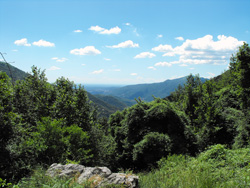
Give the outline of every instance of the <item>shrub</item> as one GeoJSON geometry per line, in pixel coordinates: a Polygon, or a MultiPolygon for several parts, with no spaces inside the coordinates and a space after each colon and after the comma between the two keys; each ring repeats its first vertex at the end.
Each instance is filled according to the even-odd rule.
{"type": "Polygon", "coordinates": [[[166,157],[171,152],[172,144],[170,139],[168,135],[159,133],[157,132],[152,132],[144,136],[143,140],[142,140],[135,145],[133,151],[133,159],[139,168],[144,169],[148,168],[150,166],[155,165],[157,161],[163,157],[166,157]]]}

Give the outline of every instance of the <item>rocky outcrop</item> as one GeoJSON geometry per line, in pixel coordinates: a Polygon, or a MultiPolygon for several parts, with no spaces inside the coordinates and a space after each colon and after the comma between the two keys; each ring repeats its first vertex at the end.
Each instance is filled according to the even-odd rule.
{"type": "Polygon", "coordinates": [[[137,188],[138,186],[138,176],[136,176],[132,174],[116,173],[112,173],[111,170],[106,167],[84,167],[83,165],[73,164],[63,165],[55,163],[50,166],[51,167],[47,170],[46,174],[51,177],[59,177],[72,178],[72,177],[76,178],[78,183],[82,184],[87,181],[91,182],[92,186],[97,188],[102,186],[114,184],[119,185],[117,184],[123,185],[129,188],[137,188]]]}

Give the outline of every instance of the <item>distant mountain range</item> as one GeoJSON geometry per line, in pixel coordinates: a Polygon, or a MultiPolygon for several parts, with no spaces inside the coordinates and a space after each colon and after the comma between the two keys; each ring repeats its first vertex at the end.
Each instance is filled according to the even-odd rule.
{"type": "MultiPolygon", "coordinates": [[[[120,87],[100,87],[102,86],[94,87],[87,87],[87,91],[89,99],[96,105],[99,115],[107,117],[118,110],[123,110],[123,109],[136,103],[135,99],[140,98],[145,101],[152,101],[155,97],[164,98],[170,95],[179,85],[183,85],[186,81],[186,76],[181,78],[171,80],[167,80],[163,82],[158,83],[146,84],[131,85],[120,87]]],[[[19,79],[23,79],[29,74],[9,64],[11,70],[14,81],[19,79]]],[[[10,76],[10,72],[6,63],[0,62],[0,71],[6,72],[10,76]]],[[[205,78],[201,78],[201,81],[204,82],[207,80],[205,78]]]]}
{"type": "MultiPolygon", "coordinates": [[[[167,80],[163,82],[158,83],[146,84],[130,85],[122,87],[110,88],[110,90],[106,89],[102,89],[94,90],[90,91],[90,92],[114,96],[127,99],[132,100],[136,99],[140,97],[142,100],[147,101],[152,101],[155,97],[164,98],[170,95],[178,86],[179,85],[184,85],[186,82],[186,78],[188,77],[184,77],[180,78],[171,80],[167,80]]],[[[201,79],[202,82],[204,82],[208,79],[202,78],[201,79]]]]}

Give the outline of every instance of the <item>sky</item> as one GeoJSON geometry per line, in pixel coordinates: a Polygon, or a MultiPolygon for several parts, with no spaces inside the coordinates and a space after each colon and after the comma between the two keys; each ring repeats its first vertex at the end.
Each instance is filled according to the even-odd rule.
{"type": "Polygon", "coordinates": [[[14,66],[26,72],[30,72],[33,65],[45,71],[48,81],[52,83],[58,78],[63,76],[76,83],[87,84],[99,84],[122,85],[162,82],[168,79],[174,79],[192,74],[207,78],[211,78],[220,74],[227,70],[231,57],[244,42],[250,43],[250,14],[249,10],[250,0],[122,0],[0,0],[0,52],[4,53],[4,58],[14,66]]]}

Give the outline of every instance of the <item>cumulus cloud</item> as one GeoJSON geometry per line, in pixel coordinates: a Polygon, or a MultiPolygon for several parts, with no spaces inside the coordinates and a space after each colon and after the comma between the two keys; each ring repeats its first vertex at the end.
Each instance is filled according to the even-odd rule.
{"type": "Polygon", "coordinates": [[[68,60],[67,58],[62,58],[54,57],[50,59],[57,61],[55,62],[64,62],[68,60]]]}
{"type": "Polygon", "coordinates": [[[162,52],[169,52],[173,51],[173,47],[170,45],[164,45],[160,44],[159,46],[152,48],[153,51],[162,52]]]}
{"type": "Polygon", "coordinates": [[[162,34],[158,34],[157,37],[158,38],[162,38],[164,36],[162,34]]]}
{"type": "Polygon", "coordinates": [[[149,67],[148,68],[148,69],[155,70],[156,70],[156,68],[152,66],[151,66],[149,67]]]}
{"type": "Polygon", "coordinates": [[[197,39],[191,40],[187,39],[181,46],[178,46],[174,48],[170,45],[162,45],[162,44],[156,47],[152,48],[153,51],[164,52],[163,56],[173,56],[178,55],[179,57],[179,63],[198,64],[208,64],[208,63],[216,65],[225,64],[228,59],[230,59],[231,54],[235,52],[236,51],[238,47],[242,45],[244,41],[239,41],[239,40],[235,38],[230,36],[228,37],[224,35],[218,35],[217,40],[214,40],[213,36],[211,35],[207,35],[205,36],[197,39]]]}
{"type": "Polygon", "coordinates": [[[168,62],[159,62],[154,65],[156,66],[160,66],[165,67],[165,66],[169,67],[173,65],[172,64],[168,62]]]}
{"type": "Polygon", "coordinates": [[[75,33],[81,33],[83,31],[81,30],[74,30],[75,33]]]}
{"type": "Polygon", "coordinates": [[[22,38],[22,39],[14,41],[14,45],[15,44],[18,46],[31,46],[31,44],[29,44],[27,38],[22,38]]]}
{"type": "Polygon", "coordinates": [[[135,73],[132,73],[129,75],[133,76],[137,76],[139,74],[135,73]]]}
{"type": "Polygon", "coordinates": [[[47,70],[51,71],[60,70],[61,68],[54,66],[51,67],[47,70]]]}
{"type": "Polygon", "coordinates": [[[70,51],[71,54],[78,55],[96,55],[101,54],[101,52],[93,46],[86,46],[86,47],[78,49],[74,49],[70,51]]]}
{"type": "Polygon", "coordinates": [[[103,28],[97,25],[98,26],[92,26],[88,29],[94,31],[100,34],[118,34],[122,31],[121,30],[118,26],[108,29],[103,28]]]}
{"type": "Polygon", "coordinates": [[[134,57],[135,59],[140,58],[152,58],[156,56],[156,55],[150,52],[143,52],[139,54],[134,57]]]}
{"type": "Polygon", "coordinates": [[[127,41],[119,43],[118,45],[108,46],[105,47],[112,48],[132,48],[139,47],[139,44],[135,43],[132,41],[131,40],[127,40],[127,41]]]}
{"type": "Polygon", "coordinates": [[[32,44],[36,46],[43,47],[53,47],[56,45],[53,43],[49,42],[42,39],[41,40],[33,42],[32,44]]]}
{"type": "Polygon", "coordinates": [[[97,70],[92,72],[91,74],[99,74],[103,73],[104,70],[102,68],[101,70],[97,70]]]}
{"type": "Polygon", "coordinates": [[[184,41],[184,38],[182,37],[176,37],[175,39],[177,40],[184,41]]]}

